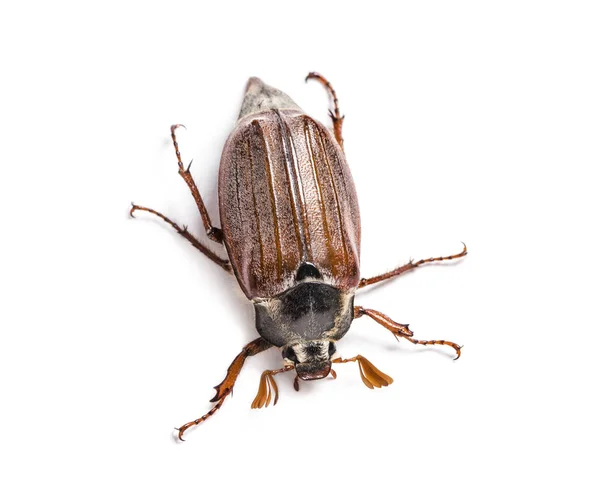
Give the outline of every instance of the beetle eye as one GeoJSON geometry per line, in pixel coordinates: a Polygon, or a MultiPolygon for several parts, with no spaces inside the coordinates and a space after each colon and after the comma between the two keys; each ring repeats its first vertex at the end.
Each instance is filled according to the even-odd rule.
{"type": "Polygon", "coordinates": [[[335,353],[336,349],[335,345],[332,341],[331,343],[330,341],[328,351],[330,357],[335,353]]]}
{"type": "Polygon", "coordinates": [[[282,353],[283,358],[288,359],[295,363],[299,363],[296,355],[294,351],[291,347],[287,347],[282,353]]]}

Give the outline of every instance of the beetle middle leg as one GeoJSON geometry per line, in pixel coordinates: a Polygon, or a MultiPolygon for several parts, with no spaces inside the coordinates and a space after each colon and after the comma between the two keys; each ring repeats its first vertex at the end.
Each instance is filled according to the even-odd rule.
{"type": "Polygon", "coordinates": [[[171,125],[171,135],[178,163],[179,173],[189,187],[201,216],[207,234],[210,239],[221,244],[223,243],[223,237],[222,230],[212,225],[209,215],[199,191],[191,174],[190,170],[192,162],[185,169],[181,157],[175,132],[178,127],[185,127],[180,124],[171,125]]]}
{"type": "Polygon", "coordinates": [[[467,255],[467,247],[463,242],[463,250],[459,253],[453,255],[433,258],[422,259],[416,262],[412,260],[406,264],[391,271],[371,278],[362,278],[359,283],[358,288],[362,288],[397,276],[416,268],[426,263],[444,261],[457,259],[467,255]]]}
{"type": "Polygon", "coordinates": [[[378,311],[370,309],[366,309],[360,306],[354,306],[354,318],[356,319],[366,315],[393,333],[396,339],[403,338],[416,345],[444,345],[452,347],[457,353],[455,360],[459,358],[461,354],[461,346],[453,342],[444,340],[418,340],[413,338],[413,332],[409,329],[409,325],[398,323],[390,318],[386,315],[378,311]]]}
{"type": "Polygon", "coordinates": [[[310,72],[305,79],[306,82],[310,79],[315,79],[325,86],[333,99],[334,110],[329,110],[329,114],[333,122],[334,135],[339,145],[343,151],[343,142],[342,131],[343,121],[345,117],[340,114],[338,99],[336,93],[330,82],[320,74],[315,72],[310,72]]]}
{"type": "Polygon", "coordinates": [[[205,421],[220,409],[226,397],[233,393],[233,388],[245,361],[249,357],[260,353],[273,346],[269,342],[262,338],[257,338],[246,345],[229,366],[225,379],[220,384],[215,387],[216,391],[216,395],[210,401],[216,403],[210,411],[201,417],[193,421],[187,423],[178,428],[178,438],[183,442],[183,435],[186,430],[205,421]]]}

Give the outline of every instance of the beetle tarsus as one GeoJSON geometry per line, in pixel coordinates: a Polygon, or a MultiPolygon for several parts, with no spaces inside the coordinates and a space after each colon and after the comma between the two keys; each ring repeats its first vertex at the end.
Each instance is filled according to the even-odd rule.
{"type": "Polygon", "coordinates": [[[343,149],[343,140],[342,131],[343,121],[345,117],[341,115],[339,108],[339,104],[336,92],[330,82],[320,74],[316,72],[310,72],[305,79],[305,83],[312,78],[320,82],[328,91],[333,101],[334,106],[334,110],[329,110],[329,115],[332,119],[335,138],[339,145],[343,149]]]}
{"type": "Polygon", "coordinates": [[[209,418],[220,409],[227,395],[226,395],[215,404],[211,410],[201,417],[193,421],[187,423],[176,429],[178,432],[178,436],[179,440],[184,441],[183,436],[186,430],[192,427],[200,424],[205,421],[209,418]]]}
{"type": "Polygon", "coordinates": [[[459,359],[461,354],[461,346],[453,342],[444,340],[417,340],[413,338],[407,337],[402,337],[410,342],[416,345],[421,345],[425,346],[430,345],[445,345],[451,347],[456,351],[457,355],[453,360],[459,359]]]}

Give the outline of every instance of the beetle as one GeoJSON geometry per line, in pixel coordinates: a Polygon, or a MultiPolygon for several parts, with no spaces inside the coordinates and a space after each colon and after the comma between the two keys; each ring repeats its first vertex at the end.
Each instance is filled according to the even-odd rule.
{"type": "Polygon", "coordinates": [[[235,276],[244,294],[254,304],[256,328],[260,336],[246,345],[229,366],[225,379],[215,387],[214,406],[209,412],[177,429],[180,441],[187,429],[203,422],[215,413],[230,394],[246,359],[273,347],[281,349],[284,363],[282,368],[263,371],[252,409],[277,403],[278,391],[274,375],[295,369],[294,388],[299,390],[299,380],[308,381],[336,375],[331,363],[357,362],[362,380],[368,388],[388,386],[394,381],[360,354],[350,359],[334,358],[337,343],[348,331],[354,319],[367,316],[387,329],[397,338],[419,345],[447,345],[455,350],[457,360],[462,348],[454,342],[442,340],[416,340],[408,324],[398,323],[379,311],[354,305],[355,292],[361,288],[390,279],[427,263],[457,259],[467,255],[467,248],[454,255],[411,261],[389,272],[370,278],[360,278],[360,214],[355,187],[344,155],[342,129],[344,117],[340,113],[337,95],[330,82],[318,73],[311,72],[305,79],[318,81],[325,87],[334,106],[329,112],[333,126],[332,131],[305,113],[289,96],[254,77],[249,79],[238,120],[223,149],[219,170],[218,191],[221,228],[214,226],[190,171],[191,163],[184,168],[176,136],[180,123],[170,128],[180,175],[188,185],[200,213],[208,238],[224,247],[227,259],[218,255],[182,226],[155,210],[132,203],[131,216],[137,211],[148,212],[162,219],[217,265],[235,276]]]}

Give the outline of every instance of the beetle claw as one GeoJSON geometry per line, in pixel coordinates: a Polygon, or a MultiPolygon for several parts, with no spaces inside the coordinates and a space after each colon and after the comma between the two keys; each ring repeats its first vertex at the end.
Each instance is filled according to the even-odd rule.
{"type": "Polygon", "coordinates": [[[174,427],[176,428],[173,429],[178,431],[178,439],[183,442],[185,442],[185,440],[183,438],[183,433],[185,432],[185,428],[182,432],[181,428],[174,427]]]}
{"type": "Polygon", "coordinates": [[[311,79],[318,78],[320,75],[318,73],[314,72],[309,72],[307,76],[305,78],[305,82],[307,82],[311,79]]]}
{"type": "Polygon", "coordinates": [[[171,131],[172,133],[177,129],[180,127],[181,127],[187,130],[186,126],[182,124],[175,124],[171,126],[171,131]]]}

